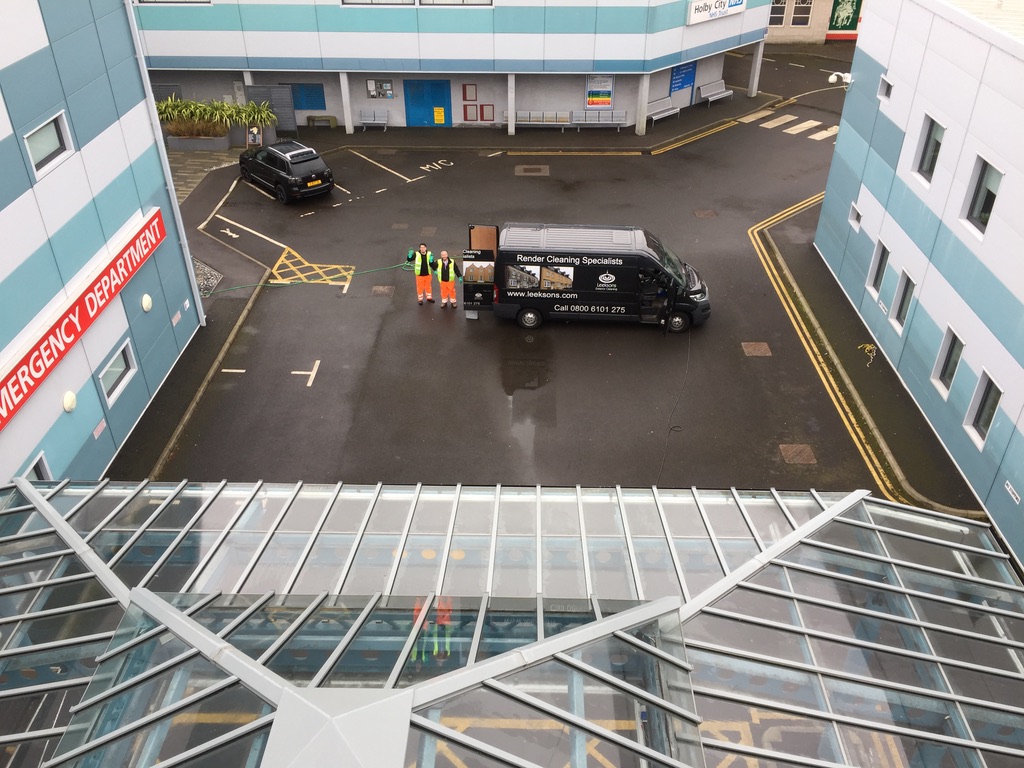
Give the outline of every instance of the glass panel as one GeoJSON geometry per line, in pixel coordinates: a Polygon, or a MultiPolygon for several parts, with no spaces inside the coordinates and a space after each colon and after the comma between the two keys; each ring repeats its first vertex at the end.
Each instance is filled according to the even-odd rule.
{"type": "Polygon", "coordinates": [[[1014,703],[1024,701],[1024,680],[1017,669],[1017,676],[1009,676],[958,667],[944,664],[942,665],[953,692],[961,696],[977,699],[982,701],[1014,703]]]}
{"type": "Polygon", "coordinates": [[[499,537],[506,534],[520,534],[531,535],[536,533],[537,505],[537,496],[535,488],[504,488],[500,489],[498,528],[499,537]]]}
{"type": "MultiPolygon", "coordinates": [[[[363,687],[378,688],[383,687],[400,657],[401,652],[412,630],[418,600],[422,606],[422,599],[398,598],[390,597],[387,605],[377,605],[321,685],[325,687],[363,687]]],[[[420,641],[424,642],[425,638],[421,636],[420,641]]],[[[443,637],[438,641],[443,644],[443,637]]]]}
{"type": "Polygon", "coordinates": [[[704,718],[699,730],[703,737],[787,754],[844,764],[832,725],[824,721],[750,705],[723,700],[704,695],[697,695],[697,710],[704,718]]]}
{"type": "Polygon", "coordinates": [[[542,567],[542,591],[545,596],[569,598],[582,598],[587,596],[582,549],[582,542],[578,535],[574,537],[545,535],[542,539],[541,550],[543,560],[542,567]]]}
{"type": "Polygon", "coordinates": [[[133,603],[128,606],[107,650],[109,652],[117,649],[159,625],[158,622],[133,603]]]}
{"type": "Polygon", "coordinates": [[[707,530],[693,495],[689,490],[658,489],[658,496],[670,531],[673,537],[704,537],[708,536],[707,530]]]}
{"type": "Polygon", "coordinates": [[[227,635],[227,640],[235,647],[253,659],[258,659],[281,635],[285,633],[311,602],[307,596],[289,596],[276,596],[252,614],[240,625],[227,635]]]}
{"type": "Polygon", "coordinates": [[[269,484],[263,484],[255,497],[249,502],[244,511],[233,527],[233,532],[249,531],[254,532],[265,532],[269,531],[294,492],[294,486],[269,484]]]}
{"type": "Polygon", "coordinates": [[[32,506],[26,497],[13,485],[8,486],[0,489],[0,511],[9,510],[21,507],[32,506]]]}
{"type": "Polygon", "coordinates": [[[589,666],[629,683],[661,698],[667,699],[687,710],[693,710],[692,687],[685,671],[613,635],[571,652],[573,657],[582,661],[589,666]]]}
{"type": "Polygon", "coordinates": [[[366,529],[367,533],[400,533],[405,529],[405,525],[410,514],[415,491],[415,487],[401,486],[384,486],[374,505],[373,510],[366,529]]]}
{"type": "Polygon", "coordinates": [[[838,731],[853,765],[880,766],[892,768],[984,768],[975,751],[906,735],[881,732],[840,725],[838,731]]]}
{"type": "Polygon", "coordinates": [[[95,657],[103,653],[107,645],[106,638],[86,644],[68,646],[4,657],[0,666],[0,683],[6,691],[19,688],[81,679],[86,680],[92,675],[96,666],[95,657]]]}
{"type": "Polygon", "coordinates": [[[316,594],[322,591],[334,592],[343,569],[351,551],[355,538],[353,534],[321,533],[314,544],[290,592],[302,594],[316,594]]]}
{"type": "Polygon", "coordinates": [[[541,515],[541,528],[543,536],[580,536],[579,515],[579,510],[575,488],[542,488],[540,501],[541,515]]]}
{"type": "Polygon", "coordinates": [[[710,539],[690,539],[674,538],[673,542],[691,598],[718,582],[725,575],[717,553],[710,539]]]}
{"type": "Polygon", "coordinates": [[[1024,593],[1011,591],[994,586],[950,578],[923,572],[908,568],[900,567],[898,571],[905,586],[911,589],[978,605],[997,608],[1016,613],[1024,613],[1024,593]]]}
{"type": "Polygon", "coordinates": [[[808,541],[819,541],[854,551],[882,556],[886,555],[876,531],[846,522],[840,516],[808,538],[808,541]]]}
{"type": "Polygon", "coordinates": [[[305,685],[313,678],[337,647],[367,604],[365,599],[344,599],[339,597],[332,599],[317,609],[294,635],[265,664],[268,668],[296,685],[305,685]]]}
{"type": "Polygon", "coordinates": [[[409,534],[392,591],[396,595],[416,596],[427,591],[434,591],[444,554],[445,537],[440,534],[409,534]]]}
{"type": "Polygon", "coordinates": [[[964,738],[966,730],[954,703],[929,697],[824,677],[823,679],[834,713],[920,731],[964,738]]]}
{"type": "Polygon", "coordinates": [[[486,586],[490,549],[490,535],[457,535],[453,537],[442,592],[451,595],[479,595],[486,591],[486,586]]]}
{"type": "Polygon", "coordinates": [[[652,489],[621,489],[623,508],[632,537],[651,536],[664,538],[665,534],[652,489]]]}
{"type": "MultiPolygon", "coordinates": [[[[96,491],[98,482],[70,482],[57,492],[49,496],[47,500],[63,517],[67,517],[70,512],[86,498],[96,491]]],[[[109,483],[104,488],[113,493],[120,493],[119,489],[126,489],[134,491],[138,484],[129,484],[109,483]]],[[[4,505],[0,503],[0,510],[4,505]]]]}
{"type": "Polygon", "coordinates": [[[731,572],[745,565],[761,551],[754,539],[724,538],[719,538],[718,542],[727,565],[731,572]]]}
{"type": "Polygon", "coordinates": [[[727,692],[742,691],[744,695],[791,705],[823,710],[825,706],[820,684],[815,675],[760,662],[692,648],[688,651],[694,667],[691,677],[694,685],[727,692]]]}
{"type": "Polygon", "coordinates": [[[724,491],[717,492],[711,491],[700,491],[699,496],[714,534],[719,538],[728,537],[736,537],[742,539],[753,538],[750,529],[743,517],[737,504],[731,493],[724,491]]]}
{"type": "Polygon", "coordinates": [[[19,560],[43,554],[69,550],[67,546],[56,534],[44,534],[15,541],[7,542],[0,546],[0,582],[4,587],[9,586],[2,582],[7,572],[5,568],[9,565],[15,569],[21,568],[23,564],[18,563],[19,560]]]}
{"type": "Polygon", "coordinates": [[[787,510],[798,525],[805,524],[822,512],[822,507],[812,495],[806,492],[782,491],[776,493],[785,505],[787,510]]]}
{"type": "MultiPolygon", "coordinates": [[[[109,485],[95,495],[68,517],[68,521],[77,532],[83,535],[89,533],[124,501],[135,493],[136,485],[129,486],[117,485],[113,487],[109,485]]],[[[69,499],[64,499],[62,494],[58,494],[54,500],[81,502],[81,497],[76,494],[72,494],[69,499]]]]}
{"type": "MultiPolygon", "coordinates": [[[[16,562],[4,564],[4,567],[0,568],[0,589],[13,589],[47,580],[51,572],[62,559],[59,555],[23,563],[16,562]]],[[[0,595],[0,607],[4,606],[4,603],[13,598],[17,601],[17,596],[11,595],[0,595]]],[[[0,616],[8,616],[15,615],[16,611],[4,610],[0,616]]]]}
{"type": "Polygon", "coordinates": [[[943,681],[939,666],[935,663],[896,654],[811,637],[810,642],[818,666],[824,669],[832,669],[854,675],[901,684],[914,687],[946,692],[948,688],[943,681]]]}
{"type": "Polygon", "coordinates": [[[353,595],[358,594],[369,595],[385,589],[396,556],[401,534],[394,534],[366,534],[359,544],[352,567],[341,590],[343,594],[353,595]]]}
{"type": "MultiPolygon", "coordinates": [[[[168,631],[142,642],[123,652],[103,661],[90,682],[84,698],[88,699],[96,696],[100,693],[135,677],[191,650],[186,644],[168,631]]],[[[96,654],[102,653],[105,648],[101,648],[96,654]]]]}
{"type": "Polygon", "coordinates": [[[806,626],[843,637],[849,637],[872,643],[924,653],[930,653],[924,632],[918,627],[893,621],[887,618],[861,614],[804,603],[799,603],[799,610],[806,626]]]}
{"type": "Polygon", "coordinates": [[[111,632],[116,628],[123,615],[120,605],[114,604],[91,608],[81,607],[71,612],[19,622],[18,627],[7,642],[5,650],[65,640],[76,637],[111,632]]]}
{"type": "Polygon", "coordinates": [[[592,622],[596,619],[591,603],[588,599],[545,599],[543,601],[544,623],[544,637],[551,637],[592,622]]]}
{"type": "Polygon", "coordinates": [[[175,592],[181,589],[192,575],[196,567],[209,553],[220,534],[214,530],[207,532],[191,532],[184,537],[169,557],[160,567],[146,585],[151,590],[157,592],[175,592]]]}
{"type": "Polygon", "coordinates": [[[537,594],[536,573],[536,538],[532,536],[499,535],[496,548],[492,592],[497,597],[525,597],[537,594]]]}
{"type": "Polygon", "coordinates": [[[659,597],[681,595],[682,591],[668,545],[664,538],[642,537],[633,539],[633,543],[637,566],[646,599],[653,600],[659,597]]]}
{"type": "Polygon", "coordinates": [[[585,488],[580,491],[583,515],[588,538],[592,536],[611,536],[621,538],[624,534],[621,514],[615,489],[605,488],[585,488]]]}
{"type": "Polygon", "coordinates": [[[454,530],[456,534],[485,534],[489,537],[491,531],[494,514],[494,507],[495,489],[491,487],[481,487],[465,486],[461,489],[454,530]]]}
{"type": "Polygon", "coordinates": [[[729,592],[713,604],[715,608],[729,611],[743,615],[747,615],[785,624],[800,626],[800,621],[794,601],[788,598],[764,593],[740,587],[729,592]]]}
{"type": "MultiPolygon", "coordinates": [[[[453,670],[466,666],[480,608],[480,599],[462,599],[440,596],[435,601],[429,612],[397,683],[397,687],[405,687],[453,670]]],[[[414,617],[421,611],[421,601],[417,600],[414,617]]]]}
{"type": "Polygon", "coordinates": [[[122,727],[226,679],[225,673],[203,657],[197,655],[170,669],[146,680],[75,714],[68,730],[60,743],[57,754],[62,755],[86,743],[122,727]]]}
{"type": "Polygon", "coordinates": [[[998,711],[993,709],[963,705],[963,710],[971,727],[975,739],[984,743],[1001,745],[1017,749],[1024,750],[1024,717],[1019,714],[998,711]]]}
{"type": "Polygon", "coordinates": [[[637,595],[626,543],[623,537],[592,536],[587,521],[588,530],[587,545],[594,594],[603,599],[636,599],[637,595]]]}
{"type": "Polygon", "coordinates": [[[303,486],[288,508],[282,521],[277,530],[293,532],[312,532],[325,511],[328,503],[333,497],[335,486],[327,485],[308,484],[303,486]]]}
{"type": "MultiPolygon", "coordinates": [[[[177,489],[177,484],[165,483],[149,483],[120,509],[112,520],[105,526],[105,530],[128,530],[133,532],[147,522],[159,508],[177,489]]],[[[71,519],[77,530],[79,526],[88,521],[88,517],[81,513],[71,519]]],[[[188,518],[176,521],[179,525],[183,525],[187,522],[188,518]]],[[[94,524],[99,524],[100,520],[96,520],[94,524]]],[[[168,519],[174,515],[168,514],[168,519]]]]}
{"type": "Polygon", "coordinates": [[[223,768],[227,766],[236,766],[240,768],[248,768],[261,765],[263,755],[270,733],[270,728],[265,728],[231,742],[225,745],[205,752],[201,755],[181,764],[181,768],[223,768]]]}
{"type": "Polygon", "coordinates": [[[271,707],[257,696],[240,685],[234,685],[148,726],[90,752],[78,759],[66,764],[69,768],[84,768],[99,765],[127,768],[140,768],[160,763],[242,725],[270,713],[271,707]]]}
{"type": "Polygon", "coordinates": [[[151,529],[145,533],[128,548],[113,567],[114,573],[130,587],[136,586],[146,576],[166,550],[171,545],[178,534],[173,531],[151,529]]]}
{"type": "Polygon", "coordinates": [[[939,539],[954,544],[988,550],[996,552],[1001,550],[994,540],[988,527],[979,525],[966,520],[948,520],[914,512],[905,512],[901,510],[886,507],[877,503],[865,502],[864,506],[870,520],[878,525],[939,539]]]}
{"type": "Polygon", "coordinates": [[[131,537],[133,532],[123,530],[119,531],[109,531],[105,530],[92,538],[89,543],[92,548],[103,561],[109,563],[128,542],[131,537]]]}
{"type": "Polygon", "coordinates": [[[991,614],[982,609],[974,609],[928,599],[914,597],[912,602],[921,619],[928,622],[969,632],[989,635],[999,638],[1024,638],[1024,617],[1016,618],[1011,616],[991,614]]]}
{"type": "Polygon", "coordinates": [[[194,583],[192,589],[197,592],[234,591],[236,583],[254,556],[257,548],[265,537],[263,532],[236,529],[228,534],[194,583]]]}
{"type": "Polygon", "coordinates": [[[784,660],[802,663],[812,663],[806,638],[799,634],[766,627],[746,621],[722,617],[704,613],[696,616],[686,623],[685,635],[688,640],[716,644],[726,648],[769,656],[784,660]]]}
{"type": "Polygon", "coordinates": [[[410,530],[411,533],[422,533],[445,534],[448,529],[452,514],[455,497],[455,488],[450,486],[435,487],[429,486],[423,486],[420,491],[410,530]]]}
{"type": "Polygon", "coordinates": [[[1009,671],[1017,673],[1024,669],[1024,655],[1014,648],[996,643],[929,629],[926,633],[937,655],[946,658],[968,662],[984,667],[1009,671]]]}
{"type": "MultiPolygon", "coordinates": [[[[419,768],[434,768],[434,766],[444,766],[446,762],[443,757],[440,761],[437,756],[442,755],[453,765],[468,768],[507,768],[505,763],[490,759],[476,752],[468,750],[458,744],[441,739],[412,727],[409,731],[405,761],[401,765],[419,768]]],[[[492,738],[490,734],[477,734],[477,738],[492,738]]]]}
{"type": "Polygon", "coordinates": [[[537,604],[535,600],[525,599],[493,599],[489,600],[476,661],[483,660],[537,641],[538,637],[537,614],[537,604]]]}
{"type": "Polygon", "coordinates": [[[841,604],[864,608],[873,611],[911,618],[913,614],[906,596],[899,593],[881,589],[877,589],[841,580],[790,569],[788,573],[793,585],[793,590],[797,593],[841,604]]]}
{"type": "Polygon", "coordinates": [[[850,554],[846,554],[805,544],[801,544],[783,555],[780,560],[804,565],[833,573],[885,584],[897,584],[895,570],[889,563],[876,560],[871,560],[850,554]]]}
{"type": "Polygon", "coordinates": [[[227,486],[218,494],[204,511],[194,527],[198,531],[222,531],[234,517],[252,493],[253,486],[232,484],[227,486]]]}
{"type": "Polygon", "coordinates": [[[742,504],[763,542],[768,546],[792,532],[794,528],[770,492],[740,491],[738,494],[742,504]]]}
{"type": "Polygon", "coordinates": [[[328,532],[354,533],[358,531],[377,492],[376,486],[345,485],[342,489],[334,503],[322,530],[328,532]]]}
{"type": "MultiPolygon", "coordinates": [[[[78,703],[85,689],[82,685],[0,699],[0,736],[15,736],[34,731],[65,727],[71,718],[68,710],[78,703]]],[[[4,752],[4,767],[12,765],[8,760],[15,750],[8,744],[4,752]]]]}
{"type": "MultiPolygon", "coordinates": [[[[33,611],[51,610],[109,598],[109,594],[95,578],[90,578],[49,587],[40,590],[38,599],[32,606],[33,611]]],[[[75,557],[74,562],[68,566],[68,570],[77,572],[81,567],[75,557]]],[[[61,571],[61,565],[57,566],[57,572],[61,571]]]]}
{"type": "Polygon", "coordinates": [[[278,532],[273,534],[270,541],[241,588],[240,592],[261,594],[267,591],[283,592],[286,585],[308,541],[311,534],[307,532],[298,533],[278,532]]]}

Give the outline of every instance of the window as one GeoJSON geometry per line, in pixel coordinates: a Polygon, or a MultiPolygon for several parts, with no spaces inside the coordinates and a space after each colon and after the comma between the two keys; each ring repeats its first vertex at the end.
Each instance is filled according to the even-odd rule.
{"type": "Polygon", "coordinates": [[[903,272],[897,292],[897,299],[894,310],[892,314],[892,320],[901,327],[905,325],[909,310],[915,286],[914,282],[903,272]]]}
{"type": "Polygon", "coordinates": [[[877,294],[880,290],[889,258],[890,252],[888,248],[880,242],[874,260],[874,265],[871,271],[871,280],[870,285],[872,290],[877,294]]]}
{"type": "Polygon", "coordinates": [[[45,455],[40,453],[35,461],[29,467],[25,472],[23,476],[32,481],[48,482],[53,480],[53,476],[45,459],[45,455]]]}
{"type": "Polygon", "coordinates": [[[810,18],[812,7],[812,0],[795,0],[791,21],[791,26],[809,26],[810,18]]]}
{"type": "Polygon", "coordinates": [[[1002,174],[987,162],[979,158],[979,165],[973,194],[966,218],[981,232],[985,232],[997,194],[1002,174]]]}
{"type": "Polygon", "coordinates": [[[785,18],[786,8],[788,0],[772,0],[769,19],[769,26],[783,26],[785,18]]]}
{"type": "Polygon", "coordinates": [[[851,225],[855,230],[859,231],[862,217],[861,213],[855,204],[851,204],[849,219],[851,225]]]}
{"type": "Polygon", "coordinates": [[[290,86],[292,93],[293,107],[297,110],[322,110],[326,109],[326,104],[323,84],[315,83],[306,84],[298,83],[291,83],[290,86]]]}
{"type": "Polygon", "coordinates": [[[983,442],[986,438],[996,413],[1002,393],[986,372],[982,377],[977,389],[972,411],[973,415],[970,421],[970,425],[983,442]]]}
{"type": "Polygon", "coordinates": [[[135,361],[129,343],[125,342],[124,346],[117,352],[99,376],[108,405],[112,405],[124,389],[135,370],[135,361]]]}
{"type": "Polygon", "coordinates": [[[888,81],[884,76],[880,78],[878,93],[879,99],[888,100],[891,96],[893,87],[891,82],[888,81]]]}
{"type": "Polygon", "coordinates": [[[26,135],[25,140],[29,155],[38,177],[39,172],[56,167],[58,160],[71,153],[71,142],[65,119],[63,112],[26,135]]]}
{"type": "Polygon", "coordinates": [[[932,118],[927,117],[921,154],[918,164],[918,173],[930,182],[937,164],[937,160],[944,135],[944,127],[935,122],[932,118]]]}
{"type": "Polygon", "coordinates": [[[964,348],[963,342],[953,333],[951,329],[947,329],[946,336],[940,349],[937,367],[933,375],[936,382],[948,392],[950,388],[964,348]]]}

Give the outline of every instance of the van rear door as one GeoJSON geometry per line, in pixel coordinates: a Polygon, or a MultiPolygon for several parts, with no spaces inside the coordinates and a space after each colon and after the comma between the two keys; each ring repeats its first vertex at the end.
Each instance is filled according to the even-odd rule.
{"type": "Polygon", "coordinates": [[[463,305],[466,310],[481,309],[491,309],[494,295],[495,256],[497,252],[498,225],[469,225],[469,226],[468,249],[463,250],[463,305]]]}

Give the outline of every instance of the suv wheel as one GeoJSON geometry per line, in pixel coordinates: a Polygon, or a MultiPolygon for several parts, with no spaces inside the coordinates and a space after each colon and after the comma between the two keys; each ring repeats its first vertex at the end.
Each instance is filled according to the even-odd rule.
{"type": "Polygon", "coordinates": [[[250,170],[245,166],[241,166],[241,176],[243,180],[249,183],[252,183],[252,176],[250,170]]]}
{"type": "Polygon", "coordinates": [[[289,201],[285,188],[279,184],[275,188],[275,195],[278,201],[286,205],[289,201]]]}

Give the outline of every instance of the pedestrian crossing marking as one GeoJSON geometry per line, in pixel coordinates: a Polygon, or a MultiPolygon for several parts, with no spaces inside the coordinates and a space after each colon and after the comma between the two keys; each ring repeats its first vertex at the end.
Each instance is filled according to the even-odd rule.
{"type": "Polygon", "coordinates": [[[272,283],[280,284],[285,283],[313,283],[344,286],[346,293],[356,267],[348,265],[316,264],[309,262],[290,248],[286,248],[272,270],[272,283]]]}
{"type": "Polygon", "coordinates": [[[792,127],[784,130],[784,133],[795,135],[815,127],[821,125],[820,121],[812,120],[807,120],[792,127]]]}
{"type": "Polygon", "coordinates": [[[744,123],[753,122],[774,113],[773,110],[767,109],[763,109],[735,119],[739,122],[744,123]]]}
{"type": "Polygon", "coordinates": [[[797,119],[796,115],[783,115],[781,116],[761,124],[760,127],[770,129],[783,125],[797,119]]]}
{"type": "Polygon", "coordinates": [[[810,135],[806,137],[812,140],[819,141],[835,136],[839,130],[838,126],[833,126],[826,129],[810,135]]]}

